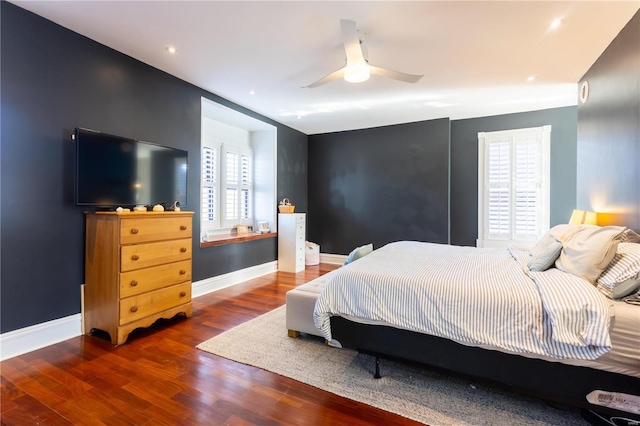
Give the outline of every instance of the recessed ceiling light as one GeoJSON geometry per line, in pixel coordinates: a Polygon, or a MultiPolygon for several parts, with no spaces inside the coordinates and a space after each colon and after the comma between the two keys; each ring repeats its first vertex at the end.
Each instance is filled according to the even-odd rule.
{"type": "Polygon", "coordinates": [[[252,90],[248,93],[251,95],[255,95],[255,91],[253,90],[252,90]]]}
{"type": "Polygon", "coordinates": [[[551,23],[549,28],[552,30],[556,29],[561,25],[562,21],[561,19],[556,19],[551,23]]]}
{"type": "Polygon", "coordinates": [[[167,46],[166,49],[169,53],[176,53],[176,48],[173,46],[167,46]]]}
{"type": "Polygon", "coordinates": [[[527,82],[528,81],[530,82],[535,80],[537,78],[534,76],[530,76],[527,78],[527,82]]]}

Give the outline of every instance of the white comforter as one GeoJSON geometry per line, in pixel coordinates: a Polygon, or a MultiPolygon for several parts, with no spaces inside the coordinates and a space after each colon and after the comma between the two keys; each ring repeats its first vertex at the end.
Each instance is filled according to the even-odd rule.
{"type": "Polygon", "coordinates": [[[336,315],[382,322],[401,328],[451,339],[461,343],[493,346],[514,352],[539,354],[558,358],[595,359],[611,349],[609,334],[610,314],[606,298],[586,281],[553,268],[544,272],[530,272],[526,266],[529,255],[526,250],[510,249],[483,249],[404,241],[389,244],[344,267],[328,281],[315,306],[314,323],[328,341],[332,340],[329,318],[336,315]]]}

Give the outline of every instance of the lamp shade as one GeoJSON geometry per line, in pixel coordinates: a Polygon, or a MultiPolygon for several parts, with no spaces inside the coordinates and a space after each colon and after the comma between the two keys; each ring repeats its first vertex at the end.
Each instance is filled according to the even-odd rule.
{"type": "Polygon", "coordinates": [[[597,216],[596,212],[591,211],[587,211],[574,209],[568,224],[578,225],[583,224],[597,225],[597,216]]]}

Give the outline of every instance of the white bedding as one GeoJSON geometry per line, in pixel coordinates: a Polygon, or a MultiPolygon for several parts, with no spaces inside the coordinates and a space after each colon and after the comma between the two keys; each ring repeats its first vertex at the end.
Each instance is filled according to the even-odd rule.
{"type": "Polygon", "coordinates": [[[397,327],[447,338],[464,344],[490,346],[517,353],[528,353],[559,359],[589,360],[597,358],[609,351],[610,304],[602,294],[584,280],[555,269],[531,274],[525,266],[529,256],[526,250],[495,250],[404,241],[386,245],[367,256],[342,268],[328,281],[315,306],[313,322],[327,340],[331,341],[330,316],[338,315],[385,323],[397,327]]]}

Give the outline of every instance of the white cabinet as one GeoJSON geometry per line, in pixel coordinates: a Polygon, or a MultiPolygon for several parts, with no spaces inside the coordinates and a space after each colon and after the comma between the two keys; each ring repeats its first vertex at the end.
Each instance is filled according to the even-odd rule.
{"type": "Polygon", "coordinates": [[[278,270],[288,272],[298,272],[305,269],[305,245],[306,217],[306,213],[292,213],[290,214],[278,214],[278,270]]]}

